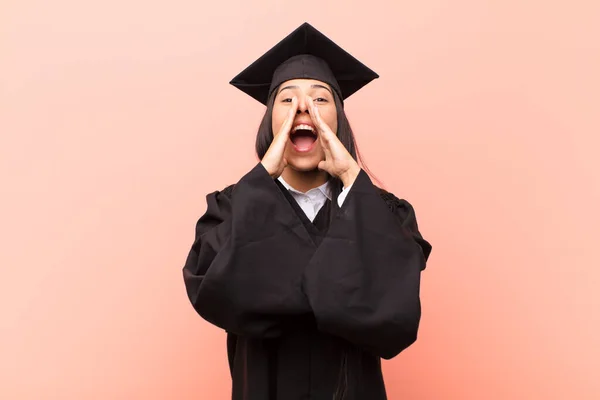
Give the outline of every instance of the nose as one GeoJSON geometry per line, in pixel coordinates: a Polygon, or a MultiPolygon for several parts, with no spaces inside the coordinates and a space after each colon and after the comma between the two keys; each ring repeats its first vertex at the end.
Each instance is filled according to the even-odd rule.
{"type": "Polygon", "coordinates": [[[306,113],[308,113],[308,105],[305,96],[301,96],[298,100],[298,105],[297,114],[306,113]]]}

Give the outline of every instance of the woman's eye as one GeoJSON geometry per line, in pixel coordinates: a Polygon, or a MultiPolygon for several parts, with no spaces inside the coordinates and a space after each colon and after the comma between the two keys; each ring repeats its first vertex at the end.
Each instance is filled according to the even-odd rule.
{"type": "Polygon", "coordinates": [[[320,97],[315,99],[315,100],[319,102],[327,102],[327,99],[320,97]]]}
{"type": "Polygon", "coordinates": [[[281,101],[283,102],[292,102],[292,99],[290,98],[286,98],[281,101]]]}

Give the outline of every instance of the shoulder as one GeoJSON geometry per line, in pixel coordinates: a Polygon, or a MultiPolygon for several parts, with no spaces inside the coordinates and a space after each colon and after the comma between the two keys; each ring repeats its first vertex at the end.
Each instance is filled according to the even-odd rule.
{"type": "Polygon", "coordinates": [[[376,188],[381,198],[385,203],[390,211],[398,217],[403,226],[407,227],[412,230],[418,231],[418,225],[414,208],[406,199],[399,198],[394,194],[376,186],[376,188]]]}
{"type": "Polygon", "coordinates": [[[227,186],[219,192],[219,195],[224,196],[227,198],[231,198],[233,190],[234,190],[235,184],[232,184],[227,186]]]}
{"type": "Polygon", "coordinates": [[[402,215],[408,215],[412,211],[412,207],[407,200],[398,198],[395,194],[384,189],[379,187],[375,187],[380,197],[386,204],[391,211],[397,214],[402,215]]]}
{"type": "Polygon", "coordinates": [[[219,221],[223,221],[232,211],[232,192],[235,185],[230,185],[220,190],[215,190],[207,194],[206,195],[206,209],[205,214],[200,220],[205,223],[212,219],[219,221]]]}
{"type": "Polygon", "coordinates": [[[221,207],[225,205],[229,205],[231,203],[232,195],[235,185],[232,184],[227,186],[220,190],[215,190],[211,192],[206,195],[206,200],[210,208],[211,207],[221,207]]]}
{"type": "Polygon", "coordinates": [[[431,244],[426,240],[423,237],[419,231],[419,227],[414,208],[407,200],[399,198],[392,193],[378,187],[376,187],[382,200],[384,200],[388,207],[398,218],[401,223],[401,225],[410,231],[414,239],[421,247],[426,260],[428,259],[432,249],[431,244]]]}

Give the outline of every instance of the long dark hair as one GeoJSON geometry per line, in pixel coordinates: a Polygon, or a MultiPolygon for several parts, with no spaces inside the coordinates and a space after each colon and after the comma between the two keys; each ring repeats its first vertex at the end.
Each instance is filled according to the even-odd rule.
{"type": "MultiPolygon", "coordinates": [[[[360,370],[360,363],[361,359],[359,350],[349,343],[344,343],[341,355],[341,361],[337,385],[333,396],[333,400],[342,400],[354,397],[349,385],[357,385],[359,376],[352,376],[360,370]]],[[[344,111],[343,104],[336,91],[333,91],[334,101],[336,107],[337,119],[337,130],[336,134],[340,141],[365,172],[379,183],[379,181],[369,170],[360,154],[350,123],[344,111]]],[[[277,91],[275,89],[267,101],[267,108],[259,127],[255,142],[256,153],[261,161],[272,143],[274,136],[272,128],[272,112],[277,91]]],[[[343,185],[339,179],[330,175],[328,179],[331,184],[332,190],[332,200],[335,201],[341,192],[343,185]]],[[[335,213],[330,213],[332,219],[335,213]]]]}

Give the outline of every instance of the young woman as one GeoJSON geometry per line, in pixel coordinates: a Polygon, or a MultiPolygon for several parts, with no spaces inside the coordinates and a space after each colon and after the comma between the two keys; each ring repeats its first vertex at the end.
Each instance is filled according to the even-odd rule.
{"type": "Polygon", "coordinates": [[[230,82],[268,107],[256,137],[256,149],[260,162],[235,184],[207,195],[207,210],[197,223],[195,239],[183,270],[188,296],[194,308],[203,318],[226,331],[234,399],[257,400],[335,399],[378,400],[387,398],[380,360],[393,358],[416,340],[421,313],[419,293],[421,272],[425,267],[432,247],[419,233],[414,210],[409,203],[375,186],[359,164],[353,135],[343,109],[344,99],[378,76],[308,24],[304,24],[230,82]]]}

